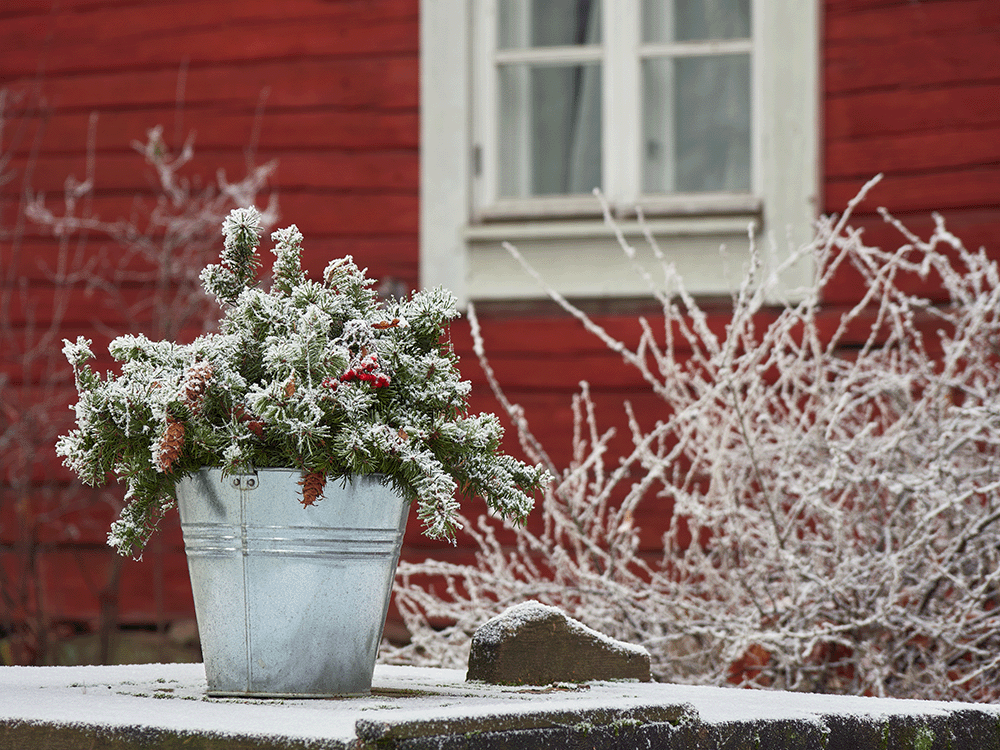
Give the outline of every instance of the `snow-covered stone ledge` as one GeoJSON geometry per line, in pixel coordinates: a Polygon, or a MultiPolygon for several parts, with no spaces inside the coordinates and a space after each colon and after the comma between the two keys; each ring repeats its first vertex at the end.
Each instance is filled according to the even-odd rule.
{"type": "Polygon", "coordinates": [[[370,748],[440,749],[461,748],[664,748],[668,750],[895,750],[977,750],[1000,747],[1000,706],[770,692],[633,682],[600,682],[539,687],[504,687],[465,682],[461,671],[378,666],[371,696],[351,699],[268,701],[206,698],[202,664],[96,667],[0,667],[0,750],[91,748],[105,750],[152,748],[199,750],[370,748]]]}

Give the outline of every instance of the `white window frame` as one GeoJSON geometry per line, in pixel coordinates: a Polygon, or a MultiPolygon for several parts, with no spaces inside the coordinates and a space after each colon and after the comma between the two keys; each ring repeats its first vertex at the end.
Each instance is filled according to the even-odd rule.
{"type": "MultiPolygon", "coordinates": [[[[541,197],[522,200],[496,198],[495,113],[486,102],[495,101],[494,45],[495,0],[421,0],[421,146],[420,273],[422,286],[444,285],[455,292],[463,306],[467,301],[542,298],[543,292],[500,245],[504,241],[512,242],[547,281],[565,295],[580,298],[635,297],[648,295],[648,287],[624,264],[611,230],[600,218],[597,200],[588,196],[541,197]]],[[[750,224],[756,226],[758,240],[776,249],[775,258],[810,239],[819,200],[819,0],[753,0],[751,65],[752,113],[752,192],[641,196],[639,65],[607,64],[627,57],[608,53],[602,75],[605,119],[602,169],[605,196],[619,210],[625,235],[638,238],[639,229],[627,208],[641,204],[657,241],[681,273],[690,292],[707,295],[728,294],[740,280],[750,224]],[[729,251],[728,261],[719,257],[720,245],[729,251]]],[[[640,45],[637,0],[602,0],[604,43],[655,53],[664,45],[640,45]]],[[[814,269],[805,261],[783,278],[783,291],[791,294],[810,279],[814,269]]],[[[642,257],[642,241],[634,242],[642,257]]]]}

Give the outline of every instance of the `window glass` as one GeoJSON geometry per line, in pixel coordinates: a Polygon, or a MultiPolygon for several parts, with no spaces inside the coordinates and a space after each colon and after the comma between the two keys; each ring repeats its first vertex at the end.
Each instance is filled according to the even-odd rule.
{"type": "Polygon", "coordinates": [[[659,43],[716,39],[750,38],[751,34],[750,0],[643,0],[642,17],[642,34],[644,42],[659,43]]]}
{"type": "Polygon", "coordinates": [[[529,47],[537,47],[594,44],[601,42],[600,0],[498,0],[498,45],[500,49],[519,49],[529,47]]]}
{"type": "Polygon", "coordinates": [[[586,193],[601,185],[601,68],[598,63],[574,65],[504,64],[499,69],[499,197],[525,197],[541,195],[586,193]]]}
{"type": "Polygon", "coordinates": [[[751,148],[749,83],[750,69],[748,54],[715,56],[648,59],[643,63],[643,193],[727,191],[750,191],[750,152],[751,148]]]}
{"type": "Polygon", "coordinates": [[[751,60],[749,42],[751,31],[751,0],[640,0],[641,37],[649,47],[612,48],[595,54],[594,46],[602,44],[601,0],[497,0],[497,39],[495,112],[495,181],[492,194],[500,198],[585,194],[602,185],[602,136],[602,123],[609,115],[602,110],[615,104],[602,100],[602,64],[639,66],[637,122],[630,135],[632,154],[640,154],[640,183],[616,188],[631,195],[700,192],[749,192],[751,185],[751,60]],[[701,41],[719,41],[723,47],[698,45],[701,41]],[[553,56],[545,49],[555,46],[564,48],[553,56]]]}

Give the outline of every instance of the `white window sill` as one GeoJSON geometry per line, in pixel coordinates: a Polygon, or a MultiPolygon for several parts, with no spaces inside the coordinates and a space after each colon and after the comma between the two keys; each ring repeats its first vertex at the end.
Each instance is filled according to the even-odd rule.
{"type": "MultiPolygon", "coordinates": [[[[637,217],[637,207],[645,217],[704,217],[725,215],[732,216],[760,217],[762,210],[762,201],[758,197],[745,193],[690,193],[682,194],[648,196],[639,199],[637,203],[612,204],[612,213],[616,219],[637,217]]],[[[528,199],[504,199],[476,211],[473,216],[473,225],[485,224],[496,221],[585,218],[602,216],[602,210],[598,199],[591,195],[539,197],[528,199]]]]}
{"type": "MultiPolygon", "coordinates": [[[[463,233],[467,261],[464,287],[470,300],[525,300],[546,297],[545,290],[503,245],[509,242],[546,283],[568,298],[628,298],[651,297],[650,283],[624,253],[615,235],[615,228],[600,219],[506,222],[466,226],[463,233]]],[[[723,295],[738,288],[748,257],[750,227],[759,236],[759,216],[747,214],[742,216],[656,219],[647,220],[643,225],[632,219],[616,223],[628,243],[636,250],[635,262],[648,272],[654,288],[669,292],[672,283],[665,280],[659,262],[643,233],[650,232],[665,258],[683,278],[687,291],[699,295],[723,295]]]]}
{"type": "MultiPolygon", "coordinates": [[[[615,239],[615,228],[600,219],[585,218],[578,220],[550,220],[495,222],[467,225],[462,233],[467,242],[499,242],[508,241],[515,244],[520,240],[566,239],[573,240],[592,238],[615,239]]],[[[750,226],[760,230],[761,222],[759,214],[748,214],[714,217],[682,217],[647,219],[641,223],[634,219],[623,219],[615,221],[617,226],[627,238],[642,237],[644,228],[657,237],[731,236],[736,235],[746,238],[750,226]]]]}

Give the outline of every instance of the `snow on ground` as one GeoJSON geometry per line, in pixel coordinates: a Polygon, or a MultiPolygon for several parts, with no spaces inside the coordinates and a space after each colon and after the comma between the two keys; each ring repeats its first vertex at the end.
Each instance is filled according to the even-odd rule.
{"type": "MultiPolygon", "coordinates": [[[[463,671],[377,665],[372,696],[338,699],[291,699],[277,700],[208,698],[202,664],[84,667],[0,667],[0,721],[24,721],[66,725],[97,725],[109,728],[140,727],[216,735],[281,737],[291,739],[353,740],[358,720],[389,724],[531,714],[545,712],[629,709],[687,704],[709,723],[789,719],[812,721],[833,714],[878,718],[890,715],[932,716],[952,713],[968,704],[762,691],[635,682],[604,682],[544,687],[504,687],[464,682],[463,671]]],[[[1000,706],[975,706],[975,708],[1000,714],[1000,706]]]]}

